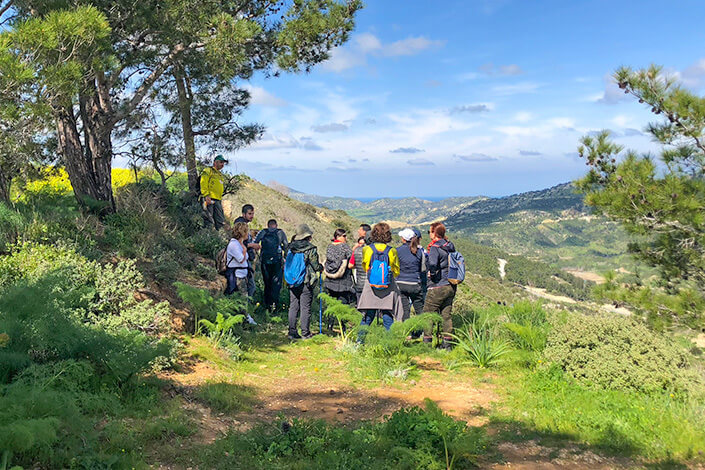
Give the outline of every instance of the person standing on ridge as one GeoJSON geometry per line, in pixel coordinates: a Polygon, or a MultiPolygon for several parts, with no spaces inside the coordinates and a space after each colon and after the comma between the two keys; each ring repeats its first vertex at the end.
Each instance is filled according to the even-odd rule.
{"type": "Polygon", "coordinates": [[[415,314],[419,315],[423,313],[423,295],[421,285],[421,273],[425,271],[425,256],[419,246],[419,240],[412,229],[407,228],[398,233],[404,243],[397,248],[400,266],[400,273],[396,280],[402,298],[403,306],[403,318],[395,318],[395,321],[406,321],[410,316],[412,302],[414,308],[415,314]]]}
{"type": "Polygon", "coordinates": [[[267,224],[267,229],[261,230],[253,242],[261,246],[260,257],[260,265],[262,273],[264,286],[264,293],[263,297],[265,307],[275,312],[278,305],[283,276],[283,254],[287,253],[288,245],[286,235],[283,230],[279,229],[276,219],[270,219],[267,224]]]}
{"type": "MultiPolygon", "coordinates": [[[[452,242],[447,239],[445,226],[441,223],[437,222],[431,225],[429,231],[431,242],[428,247],[428,274],[429,278],[428,289],[423,312],[439,313],[443,319],[442,331],[443,335],[442,347],[450,349],[452,339],[450,335],[453,329],[452,320],[452,306],[456,293],[457,285],[451,284],[448,279],[449,261],[449,253],[455,252],[455,248],[452,242]]],[[[425,331],[424,342],[431,342],[431,331],[425,331]]]]}
{"type": "Polygon", "coordinates": [[[300,224],[289,246],[289,251],[285,268],[285,276],[288,276],[298,268],[289,265],[290,261],[294,264],[297,254],[303,261],[295,265],[301,269],[300,273],[293,274],[301,283],[297,285],[291,285],[292,281],[287,277],[288,286],[290,294],[290,306],[288,314],[289,325],[288,338],[292,340],[301,339],[307,339],[313,336],[310,330],[311,308],[314,289],[318,279],[318,273],[323,272],[323,267],[320,263],[316,246],[311,243],[313,232],[307,224],[300,224]],[[297,330],[297,318],[300,318],[301,330],[301,336],[297,330]]]}
{"type": "Polygon", "coordinates": [[[217,231],[225,225],[225,218],[221,201],[224,191],[226,181],[225,176],[220,172],[228,161],[223,156],[219,154],[214,159],[212,167],[208,167],[203,170],[200,180],[200,198],[202,202],[203,214],[204,222],[206,227],[213,226],[217,231]]]}
{"type": "MultiPolygon", "coordinates": [[[[248,232],[247,244],[246,244],[248,256],[248,274],[247,278],[248,294],[250,297],[254,296],[255,289],[254,272],[254,263],[256,256],[256,251],[261,248],[259,244],[255,243],[253,238],[248,232]]],[[[254,207],[250,204],[246,204],[242,206],[242,215],[235,220],[234,223],[242,222],[249,225],[249,223],[254,219],[254,207]]]]}

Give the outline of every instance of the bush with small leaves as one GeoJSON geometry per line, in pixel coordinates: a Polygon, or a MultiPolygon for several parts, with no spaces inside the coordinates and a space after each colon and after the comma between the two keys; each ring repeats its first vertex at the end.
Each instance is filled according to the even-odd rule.
{"type": "Polygon", "coordinates": [[[630,318],[611,315],[575,315],[556,325],[548,336],[544,357],[547,363],[557,365],[568,374],[583,384],[597,388],[641,391],[646,393],[669,391],[686,396],[696,389],[699,382],[697,375],[690,369],[689,354],[672,340],[650,330],[644,325],[630,318]]]}

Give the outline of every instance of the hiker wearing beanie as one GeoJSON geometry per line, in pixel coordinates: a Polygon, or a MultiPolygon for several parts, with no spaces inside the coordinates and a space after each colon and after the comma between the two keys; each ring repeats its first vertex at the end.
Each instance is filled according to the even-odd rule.
{"type": "Polygon", "coordinates": [[[363,266],[363,250],[366,245],[366,240],[364,235],[359,237],[355,246],[352,251],[352,255],[350,259],[349,265],[354,268],[354,288],[356,299],[356,304],[359,303],[360,298],[366,279],[366,272],[363,266]]]}
{"type": "Polygon", "coordinates": [[[373,228],[370,235],[371,243],[363,248],[363,266],[367,274],[364,286],[358,304],[358,308],[363,314],[361,325],[371,325],[378,310],[382,313],[384,327],[389,330],[395,318],[401,318],[403,314],[402,300],[395,279],[400,274],[399,261],[397,250],[389,245],[392,240],[391,230],[389,225],[385,223],[378,223],[373,228]]]}
{"type": "MultiPolygon", "coordinates": [[[[451,335],[453,329],[452,322],[452,305],[455,297],[457,286],[448,281],[449,259],[449,253],[455,252],[455,246],[447,239],[445,226],[441,223],[433,223],[430,228],[429,233],[431,237],[431,242],[428,247],[428,291],[424,307],[424,312],[439,313],[443,319],[442,331],[443,335],[443,347],[450,347],[451,335]]],[[[424,341],[431,341],[430,331],[426,331],[424,341]]]]}
{"type": "MultiPolygon", "coordinates": [[[[327,247],[326,254],[326,259],[324,264],[325,272],[325,278],[324,285],[328,294],[339,301],[344,304],[355,305],[355,300],[353,288],[353,281],[350,260],[353,251],[347,243],[347,232],[343,229],[339,228],[335,230],[331,244],[327,247]]],[[[329,324],[329,330],[333,325],[329,324]]]]}
{"type": "Polygon", "coordinates": [[[423,312],[423,295],[421,285],[421,273],[426,270],[425,265],[425,257],[419,245],[419,240],[412,229],[407,228],[398,233],[403,243],[397,249],[400,267],[400,273],[396,280],[402,298],[403,312],[403,318],[395,318],[395,321],[404,321],[410,317],[411,303],[417,316],[423,312]]]}
{"type": "Polygon", "coordinates": [[[285,265],[284,274],[290,293],[290,306],[288,315],[289,323],[288,337],[293,340],[302,338],[307,339],[313,336],[310,330],[311,307],[314,289],[319,273],[323,271],[323,267],[319,262],[317,248],[311,242],[313,231],[305,224],[300,224],[290,244],[285,265]],[[301,336],[297,330],[297,318],[300,318],[301,328],[301,336]]]}

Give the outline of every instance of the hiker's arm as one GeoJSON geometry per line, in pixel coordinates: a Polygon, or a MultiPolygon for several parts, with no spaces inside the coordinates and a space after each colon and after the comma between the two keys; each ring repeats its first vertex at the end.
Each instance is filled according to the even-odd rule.
{"type": "Polygon", "coordinates": [[[439,256],[440,250],[434,246],[429,249],[428,262],[428,267],[429,273],[433,274],[437,273],[440,269],[439,256]]]}
{"type": "Polygon", "coordinates": [[[421,251],[421,255],[422,253],[421,260],[421,271],[422,273],[426,271],[427,271],[427,257],[426,253],[422,250],[421,251]]]}
{"type": "Polygon", "coordinates": [[[260,243],[265,233],[265,230],[260,230],[254,240],[254,243],[260,243]]]}
{"type": "Polygon", "coordinates": [[[288,249],[288,243],[285,232],[281,229],[279,232],[280,241],[280,245],[283,253],[286,253],[288,249]]]}
{"type": "Polygon", "coordinates": [[[207,204],[211,204],[210,192],[210,188],[211,172],[207,170],[204,170],[201,176],[200,183],[201,196],[205,198],[207,204]]]}
{"type": "Polygon", "coordinates": [[[242,248],[242,250],[238,250],[236,247],[237,245],[233,243],[229,243],[227,249],[227,254],[234,260],[238,263],[244,262],[246,258],[246,252],[240,240],[237,240],[237,242],[242,248]]]}
{"type": "Polygon", "coordinates": [[[391,251],[390,249],[390,269],[392,273],[392,274],[395,278],[399,276],[400,272],[400,264],[397,250],[396,249],[392,249],[391,251]]]}
{"type": "Polygon", "coordinates": [[[317,249],[315,248],[311,251],[310,258],[310,264],[314,271],[318,272],[322,272],[324,267],[320,264],[317,249]]]}

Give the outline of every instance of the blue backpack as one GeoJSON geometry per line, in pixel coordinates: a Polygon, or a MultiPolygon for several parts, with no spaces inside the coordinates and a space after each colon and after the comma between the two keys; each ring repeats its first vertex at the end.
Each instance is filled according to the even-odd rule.
{"type": "Polygon", "coordinates": [[[464,257],[458,251],[449,253],[448,258],[448,279],[449,283],[455,285],[459,284],[463,282],[465,278],[465,264],[464,257]]]}
{"type": "Polygon", "coordinates": [[[371,287],[375,289],[385,289],[389,287],[390,281],[389,250],[390,252],[391,247],[387,245],[384,251],[379,251],[373,243],[371,247],[373,251],[370,262],[370,267],[368,271],[368,280],[371,287]]]}
{"type": "Polygon", "coordinates": [[[306,265],[304,253],[301,252],[297,253],[293,253],[289,251],[286,258],[284,272],[284,279],[290,287],[297,287],[303,284],[306,276],[306,265]]]}

